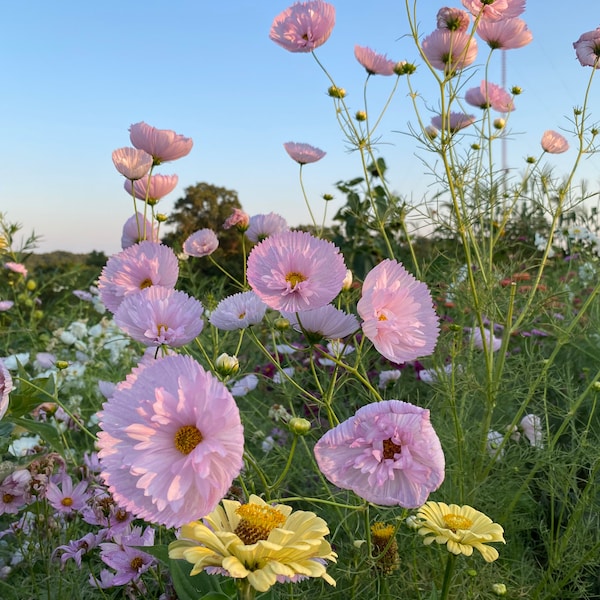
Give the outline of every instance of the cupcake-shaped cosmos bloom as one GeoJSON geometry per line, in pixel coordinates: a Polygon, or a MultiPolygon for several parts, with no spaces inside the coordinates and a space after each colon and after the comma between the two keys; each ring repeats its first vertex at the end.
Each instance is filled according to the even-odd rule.
{"type": "Polygon", "coordinates": [[[220,301],[216,308],[212,311],[209,320],[212,325],[222,330],[232,330],[243,329],[261,322],[267,310],[267,305],[252,291],[248,291],[235,294],[227,297],[220,301]]]}
{"type": "Polygon", "coordinates": [[[271,40],[291,52],[307,53],[312,51],[326,42],[330,35],[335,23],[335,7],[321,0],[314,0],[307,2],[297,2],[283,12],[276,16],[272,24],[269,36],[271,40]]]}
{"type": "Polygon", "coordinates": [[[113,151],[112,156],[113,164],[120,174],[130,180],[137,180],[148,174],[153,162],[152,156],[143,150],[129,147],[125,147],[113,151]]]}
{"type": "Polygon", "coordinates": [[[165,175],[158,174],[150,176],[150,182],[147,175],[135,181],[127,180],[124,183],[125,190],[136,198],[141,200],[145,200],[151,204],[155,204],[159,200],[173,191],[178,183],[178,176],[174,174],[172,175],[165,175]]]}
{"type": "Polygon", "coordinates": [[[155,165],[165,162],[171,161],[186,156],[192,150],[193,140],[171,130],[158,129],[143,122],[130,125],[130,141],[135,148],[143,150],[152,156],[155,165]]]}
{"type": "Polygon", "coordinates": [[[115,313],[125,297],[153,285],[159,285],[167,287],[175,287],[179,272],[178,260],[172,249],[165,245],[149,241],[143,241],[128,248],[110,257],[101,274],[98,287],[101,300],[108,310],[115,313]]]}
{"type": "Polygon", "coordinates": [[[436,29],[422,41],[422,50],[430,64],[435,68],[450,74],[458,70],[461,70],[470,65],[475,61],[478,49],[476,41],[465,31],[458,30],[452,31],[445,29],[436,29]]]}
{"type": "Polygon", "coordinates": [[[370,404],[359,409],[355,415],[327,432],[315,445],[314,452],[319,468],[328,480],[338,487],[351,490],[365,500],[381,505],[414,508],[421,506],[427,499],[430,493],[438,488],[444,480],[445,458],[439,439],[430,422],[429,411],[399,400],[389,400],[370,404]]]}
{"type": "Polygon", "coordinates": [[[582,34],[578,40],[573,43],[577,58],[582,66],[590,66],[596,68],[600,68],[600,27],[592,31],[582,34]]]}
{"type": "Polygon", "coordinates": [[[550,154],[558,154],[566,152],[569,148],[569,144],[566,138],[554,130],[548,130],[544,132],[541,141],[542,150],[550,154]]]}
{"type": "Polygon", "coordinates": [[[301,165],[316,162],[325,156],[325,152],[316,147],[303,143],[288,142],[284,144],[284,148],[290,157],[301,165]]]}
{"type": "Polygon", "coordinates": [[[193,233],[183,242],[183,251],[188,255],[194,257],[202,257],[210,255],[218,248],[219,244],[217,236],[213,230],[206,228],[193,233]]]}
{"type": "Polygon", "coordinates": [[[317,238],[306,232],[298,231],[289,231],[269,237],[253,248],[248,258],[247,278],[249,283],[255,292],[268,306],[277,310],[294,312],[319,308],[331,302],[341,290],[346,273],[346,268],[343,257],[337,247],[330,242],[317,238]]]}
{"type": "Polygon", "coordinates": [[[389,59],[385,55],[379,54],[367,47],[355,45],[354,50],[355,57],[358,61],[366,70],[369,75],[373,75],[377,74],[386,76],[390,76],[394,74],[394,69],[397,63],[389,59]]]}
{"type": "Polygon", "coordinates": [[[372,342],[379,353],[392,362],[401,363],[431,354],[434,350],[439,332],[439,324],[430,293],[426,285],[416,279],[397,261],[386,259],[369,272],[363,284],[362,296],[357,305],[358,314],[363,320],[362,329],[367,338],[372,342]]]}
{"type": "Polygon", "coordinates": [[[117,503],[137,517],[169,527],[178,527],[209,514],[224,496],[243,466],[243,430],[237,405],[225,385],[203,369],[193,358],[185,355],[171,355],[155,361],[149,366],[142,367],[128,379],[126,385],[118,386],[111,398],[103,404],[98,435],[99,456],[102,468],[101,475],[117,503]]]}

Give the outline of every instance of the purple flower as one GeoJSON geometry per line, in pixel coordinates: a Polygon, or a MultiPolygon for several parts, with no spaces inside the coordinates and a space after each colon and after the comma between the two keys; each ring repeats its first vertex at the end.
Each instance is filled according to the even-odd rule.
{"type": "Polygon", "coordinates": [[[250,217],[249,224],[246,235],[251,241],[256,243],[263,240],[272,235],[286,231],[289,229],[286,220],[281,216],[272,212],[267,214],[260,214],[250,217]]]}
{"type": "Polygon", "coordinates": [[[202,257],[210,255],[218,248],[219,244],[217,236],[213,230],[206,228],[193,233],[183,242],[183,250],[188,256],[197,257],[202,257]]]}
{"type": "Polygon", "coordinates": [[[467,32],[459,30],[453,31],[446,29],[436,29],[422,41],[422,50],[430,64],[435,68],[445,72],[447,74],[452,74],[457,70],[461,70],[470,65],[475,61],[478,50],[476,40],[471,37],[467,32]]]}
{"type": "Polygon", "coordinates": [[[307,2],[297,2],[274,18],[269,35],[270,39],[290,52],[299,52],[304,53],[312,51],[326,42],[330,35],[335,23],[335,7],[321,0],[314,0],[307,2]]]}
{"type": "Polygon", "coordinates": [[[405,508],[417,508],[426,501],[430,493],[438,488],[444,480],[445,458],[439,439],[430,422],[429,411],[399,400],[388,400],[367,405],[361,408],[351,417],[326,433],[315,445],[314,452],[320,470],[330,482],[339,487],[350,490],[369,502],[389,506],[399,505],[405,508]]]}
{"type": "Polygon", "coordinates": [[[465,99],[468,104],[478,107],[482,109],[492,108],[497,111],[503,113],[510,112],[515,109],[511,95],[500,86],[484,80],[479,87],[468,89],[465,95],[465,99]]]}
{"type": "Polygon", "coordinates": [[[67,544],[59,546],[55,549],[54,553],[63,552],[60,556],[61,567],[63,567],[68,559],[73,559],[78,567],[81,568],[82,557],[98,545],[99,537],[92,533],[88,533],[81,538],[76,540],[70,540],[67,544]]]}
{"type": "Polygon", "coordinates": [[[184,292],[161,286],[152,286],[124,299],[115,314],[114,320],[117,325],[134,339],[148,346],[167,345],[171,347],[180,347],[190,342],[202,331],[204,323],[202,318],[204,309],[201,303],[196,299],[189,296],[184,292]]]}
{"type": "Polygon", "coordinates": [[[600,27],[592,31],[587,32],[581,35],[577,41],[573,43],[577,58],[582,66],[590,66],[596,68],[600,68],[600,27]]]}
{"type": "Polygon", "coordinates": [[[157,226],[147,219],[144,220],[144,216],[137,211],[136,214],[131,216],[125,223],[122,230],[121,243],[121,247],[123,250],[132,246],[142,241],[147,240],[155,242],[159,242],[159,236],[157,226]]]}
{"type": "Polygon", "coordinates": [[[65,474],[61,479],[60,486],[53,482],[49,482],[46,488],[45,498],[54,509],[60,513],[70,513],[80,511],[85,505],[90,495],[87,491],[88,485],[87,481],[80,481],[74,488],[72,478],[65,474]]]}
{"type": "Polygon", "coordinates": [[[98,436],[99,456],[103,467],[102,476],[118,504],[139,518],[171,527],[177,527],[206,515],[213,510],[223,497],[242,468],[244,443],[243,430],[238,409],[231,394],[224,385],[188,355],[172,355],[155,361],[149,366],[140,366],[103,406],[98,436]]]}
{"type": "Polygon", "coordinates": [[[250,285],[256,293],[268,306],[277,310],[294,312],[322,307],[332,301],[341,290],[346,273],[346,268],[343,257],[338,249],[333,243],[317,238],[306,232],[298,231],[290,231],[271,236],[253,248],[248,258],[247,278],[250,285]]]}
{"type": "Polygon", "coordinates": [[[123,299],[127,296],[154,285],[159,285],[167,287],[174,287],[179,274],[179,269],[177,257],[169,247],[155,242],[143,241],[122,251],[110,257],[101,274],[98,287],[102,302],[111,312],[115,313],[123,299]]]}
{"type": "Polygon", "coordinates": [[[14,305],[14,301],[6,300],[2,300],[4,301],[0,301],[0,312],[4,312],[10,310],[14,305]]]}
{"type": "Polygon", "coordinates": [[[431,125],[437,129],[443,129],[449,131],[450,133],[454,133],[473,124],[476,120],[475,116],[457,112],[451,112],[445,115],[443,119],[441,115],[434,116],[431,121],[431,125]]]}
{"type": "Polygon", "coordinates": [[[305,143],[288,142],[283,144],[286,151],[290,157],[301,165],[317,162],[324,157],[326,153],[318,148],[305,143]]]}
{"type": "Polygon", "coordinates": [[[4,364],[2,360],[0,360],[0,420],[4,417],[9,405],[9,395],[13,388],[12,376],[4,364]]]}
{"type": "Polygon", "coordinates": [[[401,363],[431,354],[434,350],[439,332],[439,324],[430,293],[426,285],[416,279],[398,262],[386,259],[368,273],[363,283],[362,296],[357,305],[358,314],[363,320],[362,328],[365,335],[374,345],[377,351],[393,363],[401,363]]]}
{"type": "Polygon", "coordinates": [[[157,175],[146,176],[133,182],[130,180],[125,180],[124,185],[125,190],[131,195],[138,199],[146,201],[151,205],[156,204],[159,200],[173,191],[178,183],[178,175],[169,175],[155,174],[157,175]]]}
{"type": "Polygon", "coordinates": [[[386,55],[379,54],[367,47],[355,45],[354,50],[355,57],[358,61],[366,70],[369,75],[378,75],[390,76],[394,74],[394,69],[397,63],[387,58],[386,55]]]}
{"type": "Polygon", "coordinates": [[[130,125],[130,138],[131,142],[134,147],[145,151],[153,157],[155,165],[165,162],[171,161],[186,156],[190,152],[193,145],[193,140],[171,130],[164,130],[155,128],[143,122],[130,125]]]}
{"type": "Polygon", "coordinates": [[[474,17],[481,15],[482,20],[494,21],[516,17],[523,13],[525,9],[526,0],[491,0],[462,0],[463,6],[469,10],[474,17]]]}
{"type": "Polygon", "coordinates": [[[113,164],[120,174],[130,180],[137,180],[147,175],[152,166],[153,160],[152,156],[143,150],[129,147],[125,147],[113,151],[112,156],[113,164]]]}
{"type": "Polygon", "coordinates": [[[297,331],[305,333],[311,342],[316,343],[322,339],[339,339],[350,335],[360,329],[359,321],[354,315],[346,313],[330,304],[324,306],[316,309],[293,313],[294,312],[284,312],[280,313],[289,320],[293,328],[297,331]]]}
{"type": "Polygon", "coordinates": [[[261,322],[267,309],[267,305],[252,291],[248,291],[235,294],[227,297],[220,301],[216,308],[212,312],[210,316],[209,321],[212,325],[222,330],[233,330],[242,329],[261,322]]]}
{"type": "Polygon", "coordinates": [[[20,509],[31,501],[30,486],[32,478],[31,473],[25,469],[17,469],[6,476],[0,484],[0,515],[5,514],[14,514],[18,513],[20,509]]]}

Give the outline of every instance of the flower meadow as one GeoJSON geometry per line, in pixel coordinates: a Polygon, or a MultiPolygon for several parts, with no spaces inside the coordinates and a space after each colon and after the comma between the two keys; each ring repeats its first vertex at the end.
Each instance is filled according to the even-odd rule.
{"type": "Polygon", "coordinates": [[[600,392],[599,231],[596,194],[576,179],[579,163],[596,152],[598,129],[588,104],[600,58],[600,28],[586,32],[568,48],[591,76],[569,120],[571,131],[549,129],[533,141],[520,173],[505,171],[498,162],[523,90],[486,80],[490,64],[536,40],[523,19],[525,0],[463,0],[459,7],[440,6],[435,23],[420,22],[417,2],[406,4],[407,32],[415,42],[412,56],[399,61],[357,44],[352,57],[366,73],[359,107],[317,56],[335,27],[336,7],[321,0],[296,3],[274,17],[269,33],[276,52],[304,53],[327,82],[327,91],[345,143],[356,152],[358,177],[336,185],[347,201],[326,226],[327,196],[309,199],[302,182],[307,166],[326,159],[326,151],[304,142],[286,142],[283,149],[297,164],[309,225],[291,228],[281,214],[250,214],[236,207],[218,229],[200,227],[173,247],[161,242],[170,217],[160,212],[160,200],[176,188],[178,176],[159,173],[163,164],[185,159],[194,149],[193,139],[140,121],[129,126],[129,146],[116,149],[111,158],[133,205],[131,218],[123,224],[122,249],[97,269],[50,271],[30,267],[36,236],[18,241],[19,225],[0,215],[0,431],[0,597],[8,599],[73,598],[240,599],[263,598],[557,598],[600,598],[600,424],[597,404],[600,392]],[[383,143],[382,118],[390,102],[378,109],[366,105],[372,77],[390,80],[390,97],[403,88],[415,102],[407,133],[438,188],[434,203],[410,203],[389,189],[383,143]],[[216,260],[224,232],[238,236],[235,273],[216,260]],[[439,97],[422,99],[414,86],[421,76],[437,82],[439,97]],[[554,174],[552,155],[569,152],[573,161],[568,174],[554,174]],[[218,268],[220,275],[201,276],[206,264],[218,268]]]}

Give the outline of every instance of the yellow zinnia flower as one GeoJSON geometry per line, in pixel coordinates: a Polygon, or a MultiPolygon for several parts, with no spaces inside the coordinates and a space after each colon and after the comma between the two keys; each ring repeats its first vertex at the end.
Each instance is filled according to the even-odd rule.
{"type": "Polygon", "coordinates": [[[330,533],[325,521],[311,512],[299,511],[292,512],[292,508],[284,505],[269,505],[257,496],[251,495],[248,503],[226,500],[202,521],[196,521],[182,527],[180,539],[169,544],[169,557],[173,559],[183,559],[194,565],[189,575],[195,575],[206,569],[236,578],[245,578],[256,591],[264,592],[277,582],[297,581],[306,577],[320,577],[335,587],[335,582],[326,572],[326,561],[335,561],[337,556],[323,537],[330,533]]]}
{"type": "Polygon", "coordinates": [[[484,514],[467,505],[459,506],[454,504],[448,505],[442,502],[429,501],[418,510],[417,517],[421,520],[418,532],[424,536],[424,543],[428,545],[435,541],[439,544],[446,544],[449,551],[455,555],[462,554],[470,557],[475,547],[487,562],[494,562],[499,555],[496,549],[485,544],[492,542],[501,542],[505,543],[502,526],[494,522],[484,514]]]}

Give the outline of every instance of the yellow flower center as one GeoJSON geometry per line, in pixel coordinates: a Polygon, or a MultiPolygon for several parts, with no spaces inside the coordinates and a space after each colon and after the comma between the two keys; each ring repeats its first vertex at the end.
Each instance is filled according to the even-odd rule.
{"type": "Polygon", "coordinates": [[[376,558],[375,568],[385,575],[389,575],[399,568],[400,560],[398,552],[398,546],[394,536],[396,528],[392,525],[386,525],[380,522],[376,522],[371,528],[371,532],[373,545],[373,557],[376,558]]]}
{"type": "Polygon", "coordinates": [[[240,321],[241,319],[245,318],[246,314],[245,310],[244,312],[242,312],[239,316],[240,321]]]}
{"type": "Polygon", "coordinates": [[[391,441],[391,439],[383,440],[383,459],[394,459],[396,454],[400,454],[402,449],[400,445],[398,445],[391,441]]]}
{"type": "Polygon", "coordinates": [[[298,272],[291,272],[286,275],[286,281],[289,282],[293,290],[299,283],[306,281],[306,277],[305,276],[298,272]]]}
{"type": "Polygon", "coordinates": [[[142,558],[138,556],[138,557],[133,558],[130,563],[130,567],[134,570],[137,571],[143,566],[143,562],[142,558]]]}
{"type": "Polygon", "coordinates": [[[371,528],[371,532],[374,544],[378,546],[383,544],[384,547],[393,535],[395,530],[394,525],[386,525],[380,522],[375,522],[371,528]]]}
{"type": "Polygon", "coordinates": [[[469,519],[463,516],[450,513],[443,516],[443,520],[447,527],[449,529],[455,533],[457,529],[458,530],[467,530],[472,526],[473,522],[469,519]]]}
{"type": "Polygon", "coordinates": [[[286,520],[286,516],[274,507],[263,505],[248,503],[240,506],[236,511],[241,519],[234,532],[243,542],[246,545],[253,544],[261,540],[266,540],[272,530],[282,525],[286,520]]]}
{"type": "Polygon", "coordinates": [[[152,286],[153,284],[152,280],[150,278],[146,278],[139,284],[140,289],[144,289],[152,286]]]}
{"type": "Polygon", "coordinates": [[[179,428],[175,435],[175,448],[183,454],[187,455],[193,451],[199,443],[201,443],[203,439],[201,432],[193,425],[187,425],[179,428]]]}
{"type": "Polygon", "coordinates": [[[61,504],[66,507],[69,507],[73,505],[73,499],[70,497],[65,497],[61,499],[61,504]]]}
{"type": "Polygon", "coordinates": [[[386,316],[382,313],[378,316],[378,321],[384,321],[388,320],[386,316]]]}
{"type": "Polygon", "coordinates": [[[159,323],[157,326],[157,332],[159,336],[163,335],[164,332],[165,334],[168,330],[168,326],[165,324],[159,323]]]}

